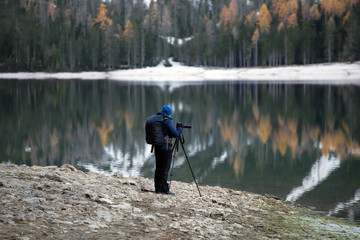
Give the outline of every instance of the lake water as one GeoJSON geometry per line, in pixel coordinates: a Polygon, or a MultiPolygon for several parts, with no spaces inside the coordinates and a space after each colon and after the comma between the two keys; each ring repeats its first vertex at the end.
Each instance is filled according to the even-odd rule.
{"type": "MultiPolygon", "coordinates": [[[[256,84],[232,82],[191,84],[185,85],[173,84],[153,85],[145,83],[117,82],[113,81],[47,80],[1,80],[0,85],[0,162],[43,166],[71,164],[84,171],[93,171],[124,176],[139,176],[154,178],[154,154],[150,153],[151,147],[145,143],[144,123],[146,118],[159,111],[164,104],[172,105],[174,122],[192,123],[192,129],[184,129],[185,148],[195,175],[200,185],[214,185],[263,194],[271,194],[313,208],[322,214],[351,220],[360,224],[360,86],[293,85],[275,84],[256,84]]],[[[194,182],[182,150],[180,150],[175,160],[173,179],[188,182],[194,182]]],[[[194,195],[198,194],[194,185],[194,195]]]]}

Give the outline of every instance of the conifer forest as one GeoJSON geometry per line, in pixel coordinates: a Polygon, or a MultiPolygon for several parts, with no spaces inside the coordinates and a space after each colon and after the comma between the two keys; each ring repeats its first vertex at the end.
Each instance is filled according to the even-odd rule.
{"type": "Polygon", "coordinates": [[[140,0],[1,0],[0,5],[0,71],[100,71],[118,69],[137,68],[156,65],[162,60],[173,56],[175,60],[191,66],[226,67],[275,66],[297,64],[307,64],[323,62],[350,62],[360,60],[360,0],[156,0],[146,1],[140,0]]]}

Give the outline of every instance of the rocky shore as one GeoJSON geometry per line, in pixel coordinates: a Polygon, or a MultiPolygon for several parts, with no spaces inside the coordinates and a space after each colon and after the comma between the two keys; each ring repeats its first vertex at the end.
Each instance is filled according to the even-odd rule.
{"type": "Polygon", "coordinates": [[[200,190],[203,196],[200,197],[194,184],[172,182],[171,189],[177,195],[171,196],[153,193],[153,180],[143,178],[125,178],[94,173],[87,173],[77,170],[74,166],[66,165],[59,168],[54,166],[47,167],[7,165],[0,164],[0,239],[150,239],[292,239],[360,239],[360,228],[332,219],[328,219],[316,216],[310,211],[296,206],[272,196],[264,196],[217,187],[200,186],[200,190]]]}

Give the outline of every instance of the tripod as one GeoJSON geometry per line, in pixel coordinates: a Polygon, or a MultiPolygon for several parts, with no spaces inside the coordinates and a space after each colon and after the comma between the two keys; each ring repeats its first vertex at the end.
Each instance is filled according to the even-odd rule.
{"type": "Polygon", "coordinates": [[[177,153],[179,149],[179,143],[180,143],[185,156],[190,169],[192,175],[198,191],[201,198],[202,196],[200,191],[195,177],[186,152],[184,146],[185,140],[183,134],[180,135],[182,136],[177,137],[175,141],[174,145],[172,149],[172,155],[173,153],[172,160],[172,166],[170,176],[170,184],[168,185],[171,185],[172,176],[173,176],[174,163],[176,155],[176,151],[177,153]]]}

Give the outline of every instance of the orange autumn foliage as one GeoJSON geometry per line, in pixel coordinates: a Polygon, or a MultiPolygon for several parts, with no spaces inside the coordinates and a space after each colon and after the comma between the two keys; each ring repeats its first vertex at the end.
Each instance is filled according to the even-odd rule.
{"type": "Polygon", "coordinates": [[[238,9],[236,0],[232,0],[230,4],[228,9],[229,11],[229,21],[231,28],[235,25],[237,18],[238,13],[237,9],[238,9]]]}
{"type": "Polygon", "coordinates": [[[125,37],[128,41],[134,38],[134,30],[133,25],[130,20],[128,20],[125,26],[125,28],[124,33],[123,33],[125,37]]]}
{"type": "Polygon", "coordinates": [[[294,28],[298,26],[297,17],[298,5],[298,1],[296,0],[288,0],[290,1],[282,0],[273,0],[272,11],[274,15],[277,15],[280,21],[278,28],[279,31],[284,28],[294,28]]]}
{"type": "Polygon", "coordinates": [[[310,15],[310,19],[315,20],[319,20],[321,16],[321,15],[316,5],[314,4],[310,9],[309,13],[310,15]]]}
{"type": "Polygon", "coordinates": [[[226,32],[229,28],[230,18],[230,13],[229,8],[225,5],[222,10],[220,14],[220,18],[219,23],[222,27],[223,25],[223,27],[226,32]]]}
{"type": "Polygon", "coordinates": [[[261,33],[264,32],[270,33],[270,26],[272,19],[271,15],[266,5],[264,3],[260,9],[260,10],[257,21],[257,26],[258,24],[261,33]]]}
{"type": "Polygon", "coordinates": [[[254,32],[252,37],[252,41],[253,45],[256,45],[259,39],[260,34],[258,28],[256,28],[254,32]]]}
{"type": "Polygon", "coordinates": [[[257,17],[256,13],[255,11],[251,11],[253,12],[249,12],[251,13],[247,15],[245,22],[246,25],[250,27],[254,27],[256,23],[257,17]]]}
{"type": "Polygon", "coordinates": [[[104,30],[110,25],[112,24],[112,20],[109,18],[107,16],[108,13],[107,6],[105,3],[101,3],[100,7],[98,8],[98,12],[96,17],[94,21],[92,22],[91,26],[93,27],[96,25],[100,26],[99,27],[99,29],[104,30]]]}

